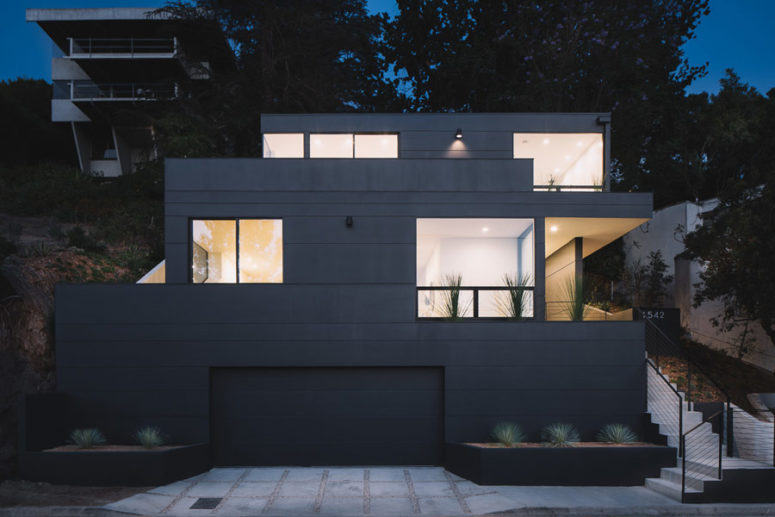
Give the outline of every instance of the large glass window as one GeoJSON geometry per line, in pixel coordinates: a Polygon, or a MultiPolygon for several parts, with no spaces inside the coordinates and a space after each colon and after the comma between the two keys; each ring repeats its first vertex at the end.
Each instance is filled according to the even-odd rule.
{"type": "Polygon", "coordinates": [[[283,260],[282,219],[232,219],[230,220],[193,220],[192,225],[192,283],[281,283],[283,279],[283,260]]]}
{"type": "Polygon", "coordinates": [[[263,135],[263,158],[304,158],[304,137],[303,133],[271,133],[263,135]]]}
{"type": "Polygon", "coordinates": [[[417,219],[417,266],[418,316],[448,318],[485,317],[519,319],[533,317],[534,255],[533,219],[450,219],[417,219]]]}
{"type": "Polygon", "coordinates": [[[310,134],[310,158],[353,158],[353,134],[310,134]]]}
{"type": "Polygon", "coordinates": [[[398,158],[398,134],[355,134],[355,158],[398,158]]]}
{"type": "Polygon", "coordinates": [[[603,164],[603,141],[602,134],[596,133],[515,133],[513,137],[514,158],[524,158],[533,159],[534,169],[534,184],[535,190],[559,191],[564,190],[586,191],[602,190],[604,169],[603,164]]]}

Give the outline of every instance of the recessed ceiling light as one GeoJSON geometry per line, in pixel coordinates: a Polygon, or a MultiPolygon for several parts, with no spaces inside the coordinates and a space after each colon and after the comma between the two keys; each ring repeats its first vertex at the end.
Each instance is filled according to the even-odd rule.
{"type": "Polygon", "coordinates": [[[550,228],[550,231],[553,232],[553,233],[558,231],[558,227],[556,225],[552,225],[550,228]]]}
{"type": "Polygon", "coordinates": [[[581,147],[583,146],[583,142],[582,141],[578,141],[576,145],[578,146],[576,147],[581,147]]]}
{"type": "Polygon", "coordinates": [[[482,230],[482,232],[487,233],[489,230],[489,228],[487,227],[483,227],[482,230]]]}
{"type": "Polygon", "coordinates": [[[550,142],[550,140],[548,139],[544,139],[543,142],[543,144],[549,144],[550,142]]]}

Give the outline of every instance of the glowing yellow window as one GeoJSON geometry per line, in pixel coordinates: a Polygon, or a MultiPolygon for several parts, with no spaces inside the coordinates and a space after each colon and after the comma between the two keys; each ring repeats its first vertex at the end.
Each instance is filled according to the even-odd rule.
{"type": "Polygon", "coordinates": [[[233,219],[231,220],[194,220],[192,226],[192,283],[281,283],[283,279],[283,260],[282,219],[233,219]]]}

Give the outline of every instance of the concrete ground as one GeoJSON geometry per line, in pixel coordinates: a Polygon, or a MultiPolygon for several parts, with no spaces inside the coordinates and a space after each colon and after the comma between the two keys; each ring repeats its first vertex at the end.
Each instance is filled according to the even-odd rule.
{"type": "MultiPolygon", "coordinates": [[[[455,516],[493,513],[543,515],[581,515],[585,512],[614,515],[637,514],[634,510],[640,509],[651,515],[667,514],[686,515],[675,511],[688,508],[670,499],[642,487],[548,487],[480,486],[436,467],[316,468],[217,468],[201,475],[148,491],[108,505],[104,509],[128,514],[181,516],[202,515],[246,516],[251,515],[279,516],[330,515],[354,516],[433,515],[455,516]]],[[[775,504],[769,510],[775,514],[775,504]]]]}

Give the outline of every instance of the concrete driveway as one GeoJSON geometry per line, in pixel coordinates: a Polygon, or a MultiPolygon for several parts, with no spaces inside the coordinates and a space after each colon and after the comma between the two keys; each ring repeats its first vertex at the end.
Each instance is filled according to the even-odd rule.
{"type": "Polygon", "coordinates": [[[187,516],[194,515],[267,515],[362,515],[379,516],[402,515],[472,515],[530,508],[581,506],[599,506],[603,500],[607,506],[620,508],[633,505],[654,507],[677,506],[676,502],[642,488],[486,487],[477,485],[437,467],[315,468],[217,468],[201,475],[151,490],[108,505],[106,509],[130,514],[187,516]]]}

